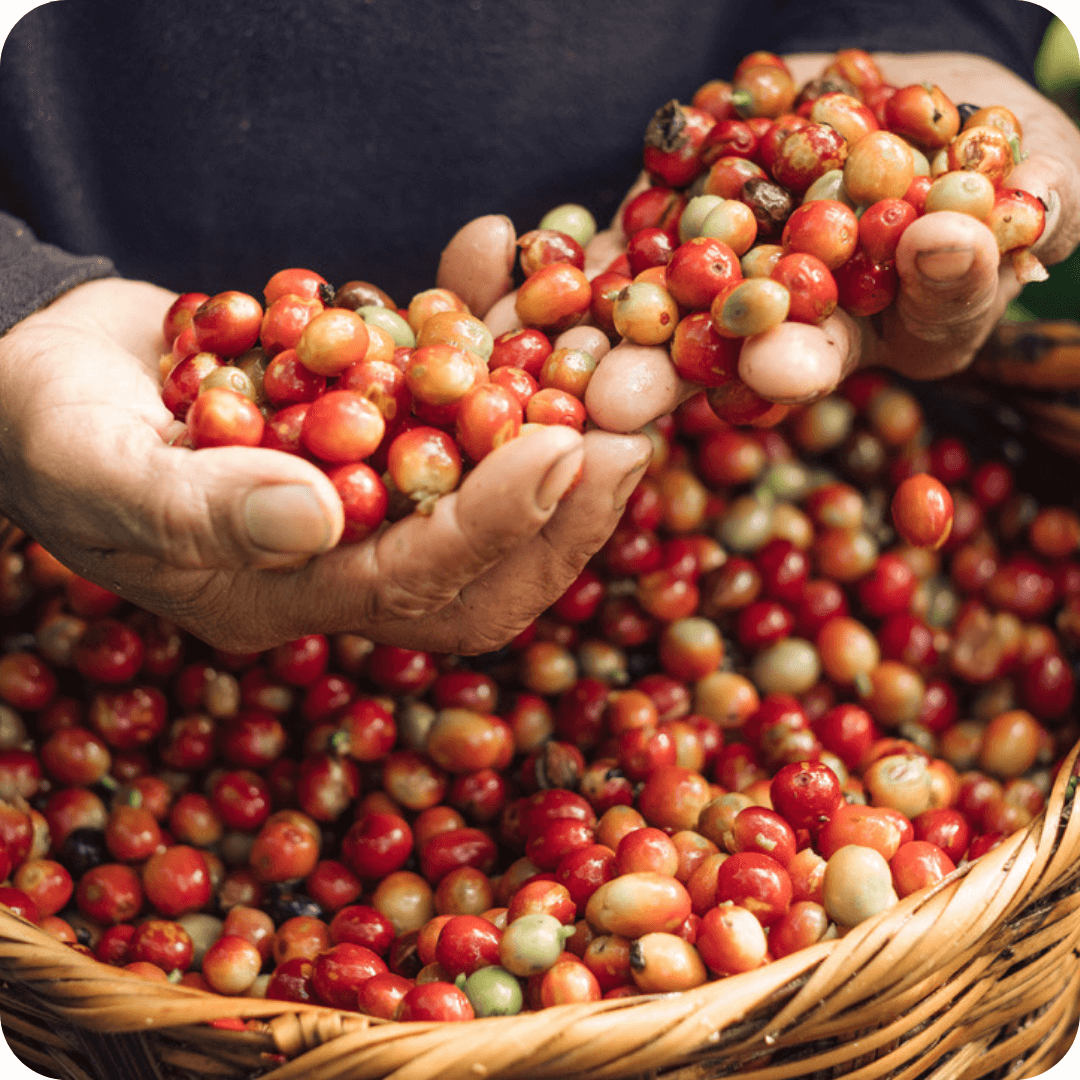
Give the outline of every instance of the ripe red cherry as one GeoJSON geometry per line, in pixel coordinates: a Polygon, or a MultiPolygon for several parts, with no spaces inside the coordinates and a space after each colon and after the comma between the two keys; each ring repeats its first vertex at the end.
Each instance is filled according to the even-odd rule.
{"type": "Polygon", "coordinates": [[[386,955],[396,936],[393,924],[386,916],[372,907],[361,904],[352,904],[340,909],[334,917],[330,925],[331,940],[336,944],[347,942],[364,946],[381,956],[386,955]]]}
{"type": "Polygon", "coordinates": [[[167,347],[171,348],[175,340],[182,331],[190,326],[193,314],[206,301],[211,298],[206,294],[198,292],[189,292],[180,295],[172,304],[166,314],[163,321],[163,334],[167,347]]]}
{"type": "Polygon", "coordinates": [[[416,986],[403,996],[394,1017],[401,1021],[460,1021],[473,1019],[475,1014],[465,994],[449,982],[431,982],[416,986]]]}
{"type": "Polygon", "coordinates": [[[797,843],[795,833],[791,825],[777,811],[759,806],[749,806],[740,811],[735,817],[731,830],[731,846],[737,852],[754,852],[765,854],[774,859],[782,866],[786,867],[794,857],[797,843]]]}
{"type": "Polygon", "coordinates": [[[186,971],[190,965],[193,957],[194,947],[192,939],[183,926],[173,921],[158,919],[150,919],[139,924],[129,938],[125,960],[129,962],[143,962],[156,964],[166,972],[175,970],[186,971]]]}
{"type": "Polygon", "coordinates": [[[94,681],[106,683],[122,683],[130,680],[137,674],[143,662],[145,651],[143,641],[137,632],[125,624],[113,619],[102,619],[91,623],[73,650],[73,659],[76,667],[83,676],[94,681]]]}
{"type": "Polygon", "coordinates": [[[76,902],[80,911],[97,922],[105,924],[125,922],[134,918],[142,908],[143,892],[138,875],[131,867],[107,863],[87,870],[79,881],[75,892],[76,902]]]}
{"type": "Polygon", "coordinates": [[[300,362],[294,349],[290,348],[276,354],[267,367],[263,379],[263,388],[267,398],[274,405],[280,408],[302,403],[315,401],[326,389],[326,377],[311,371],[300,362]]]}
{"type": "Polygon", "coordinates": [[[164,729],[167,712],[165,695],[155,687],[137,686],[127,690],[99,693],[90,701],[89,724],[111,748],[118,750],[133,750],[152,742],[164,729]]]}
{"type": "Polygon", "coordinates": [[[876,263],[884,263],[895,259],[897,245],[904,231],[918,216],[918,212],[912,204],[904,199],[889,198],[874,203],[865,210],[859,220],[859,244],[870,260],[876,263]]]}
{"type": "Polygon", "coordinates": [[[782,865],[770,856],[756,852],[747,851],[734,854],[721,865],[717,873],[717,904],[729,900],[751,911],[763,926],[769,926],[778,921],[790,905],[792,897],[791,879],[782,865]]]}
{"type": "Polygon", "coordinates": [[[782,240],[785,253],[802,252],[816,256],[828,269],[834,272],[855,254],[858,235],[858,220],[854,212],[844,204],[834,200],[822,199],[805,203],[794,211],[785,225],[782,240]]]}
{"type": "Polygon", "coordinates": [[[376,531],[385,519],[389,502],[389,496],[385,485],[374,469],[362,462],[343,465],[328,472],[328,476],[341,498],[344,512],[344,526],[341,543],[355,543],[365,540],[376,531]]]}
{"type": "Polygon", "coordinates": [[[928,810],[917,816],[912,822],[915,840],[928,841],[942,850],[954,864],[958,863],[967,851],[972,834],[970,825],[966,817],[960,810],[950,807],[942,807],[928,810]]]}
{"type": "Polygon", "coordinates": [[[780,257],[769,275],[788,289],[790,296],[788,320],[816,324],[827,318],[835,309],[838,299],[837,284],[829,268],[815,255],[804,252],[797,252],[780,257]]]}
{"type": "Polygon", "coordinates": [[[309,685],[322,676],[326,669],[329,659],[329,645],[325,636],[315,634],[302,637],[277,647],[269,654],[269,667],[272,674],[279,679],[293,686],[303,687],[309,685]]]}
{"type": "Polygon", "coordinates": [[[706,310],[724,287],[742,278],[739,260],[732,248],[722,240],[706,237],[696,237],[679,246],[670,256],[665,275],[665,286],[675,300],[684,308],[691,310],[706,310]]]}
{"type": "Polygon", "coordinates": [[[308,299],[292,294],[285,294],[269,305],[261,323],[259,339],[262,347],[268,356],[275,357],[285,350],[293,350],[308,323],[325,309],[320,299],[314,298],[308,299]]]}
{"type": "Polygon", "coordinates": [[[499,964],[499,944],[502,933],[486,918],[470,915],[454,915],[447,920],[440,931],[435,947],[435,959],[446,973],[452,977],[462,973],[469,975],[483,967],[499,964]]]}
{"type": "Polygon", "coordinates": [[[318,998],[324,1003],[338,1009],[355,1009],[358,990],[364,981],[388,970],[386,963],[375,953],[362,945],[350,943],[340,943],[319,954],[313,959],[312,986],[318,998]]]}
{"type": "Polygon", "coordinates": [[[375,404],[357,392],[348,390],[333,390],[324,394],[310,405],[301,430],[301,441],[304,447],[321,460],[337,464],[356,462],[368,457],[379,446],[386,428],[385,419],[375,404]]]}
{"type": "Polygon", "coordinates": [[[458,443],[473,461],[480,461],[489,453],[519,435],[523,418],[523,407],[511,391],[493,383],[487,383],[473,389],[462,399],[457,418],[456,431],[458,443]]]}
{"type": "Polygon", "coordinates": [[[399,816],[385,813],[369,813],[353,824],[342,840],[341,851],[342,861],[362,880],[377,880],[401,868],[411,855],[413,846],[413,833],[407,822],[399,816]]]}
{"type": "Polygon", "coordinates": [[[348,368],[364,359],[370,340],[364,320],[353,311],[341,308],[332,308],[318,314],[308,322],[295,346],[298,358],[303,365],[316,374],[328,377],[340,375],[348,368]]]}
{"type": "Polygon", "coordinates": [[[807,554],[788,540],[779,538],[770,541],[758,551],[755,560],[766,596],[787,604],[796,604],[802,597],[809,574],[810,564],[807,554]]]}
{"type": "Polygon", "coordinates": [[[629,262],[632,276],[636,277],[649,268],[666,266],[672,259],[674,247],[670,238],[663,229],[652,227],[640,230],[631,237],[627,246],[626,256],[629,262]]]}
{"type": "Polygon", "coordinates": [[[49,775],[62,784],[90,786],[99,781],[109,770],[111,763],[111,755],[103,742],[91,732],[81,726],[56,730],[41,747],[39,753],[41,761],[49,775]]]}
{"type": "Polygon", "coordinates": [[[889,130],[910,139],[918,145],[930,150],[946,146],[957,134],[960,128],[960,116],[955,106],[938,87],[925,84],[913,84],[899,89],[885,102],[885,116],[889,130]]]}
{"type": "Polygon", "coordinates": [[[942,546],[948,538],[953,525],[953,501],[948,491],[941,482],[925,473],[921,473],[907,479],[897,488],[892,501],[892,517],[898,531],[912,545],[936,550],[942,546]]]}
{"type": "Polygon", "coordinates": [[[466,866],[477,868],[488,874],[493,868],[496,860],[497,850],[494,842],[488,834],[473,828],[459,828],[439,833],[422,846],[419,852],[421,872],[431,885],[436,885],[455,867],[466,866]]]}
{"type": "Polygon", "coordinates": [[[540,331],[534,328],[511,330],[496,338],[488,364],[490,371],[506,366],[521,368],[534,378],[538,377],[544,362],[553,350],[550,339],[540,331]]]}
{"type": "Polygon", "coordinates": [[[305,299],[318,298],[329,304],[333,296],[333,291],[324,277],[314,271],[304,268],[288,268],[275,272],[264,287],[263,293],[266,304],[271,305],[285,295],[292,294],[305,299]]]}
{"type": "Polygon", "coordinates": [[[222,360],[215,354],[208,352],[197,352],[180,360],[165,377],[162,387],[162,401],[178,420],[186,420],[189,409],[199,395],[199,389],[203,379],[213,371],[222,366],[222,360]]]}
{"type": "Polygon", "coordinates": [[[318,828],[312,819],[298,811],[279,811],[268,818],[257,835],[249,856],[251,866],[262,882],[279,882],[303,878],[312,872],[318,860],[320,838],[318,828]]]}
{"type": "Polygon", "coordinates": [[[262,439],[265,423],[261,413],[253,401],[233,390],[222,387],[208,390],[198,396],[187,412],[188,430],[194,446],[198,449],[223,446],[258,446],[262,439]]]}
{"type": "Polygon", "coordinates": [[[667,231],[674,241],[678,235],[678,222],[686,203],[685,196],[665,185],[655,185],[642,192],[629,202],[623,211],[622,224],[625,234],[630,237],[643,228],[658,226],[667,231]]]}
{"type": "Polygon", "coordinates": [[[736,623],[736,635],[741,647],[749,651],[756,651],[789,636],[794,629],[795,619],[790,610],[778,601],[772,600],[760,600],[749,604],[739,611],[736,623]]]}
{"type": "Polygon", "coordinates": [[[796,829],[808,829],[815,833],[829,818],[843,799],[839,781],[833,770],[819,762],[805,761],[784,765],[770,783],[770,795],[774,808],[796,829]]]}
{"type": "Polygon", "coordinates": [[[211,894],[210,877],[205,857],[201,851],[185,845],[177,845],[152,856],[142,868],[142,883],[148,900],[161,914],[172,917],[199,910],[207,904],[211,894]]]}
{"type": "Polygon", "coordinates": [[[311,981],[313,969],[312,960],[298,956],[287,960],[276,967],[267,986],[266,997],[271,1000],[280,1000],[294,1002],[314,1002],[315,998],[311,981]]]}
{"type": "Polygon", "coordinates": [[[872,615],[879,618],[906,612],[911,604],[918,582],[909,564],[899,556],[891,553],[885,553],[879,557],[869,575],[859,581],[858,586],[859,599],[865,609],[872,615]]]}
{"type": "Polygon", "coordinates": [[[213,787],[212,803],[227,827],[247,831],[253,831],[263,824],[270,812],[270,794],[265,779],[246,769],[222,774],[213,787]]]}
{"type": "Polygon", "coordinates": [[[306,452],[301,446],[300,435],[304,420],[310,407],[310,403],[302,403],[279,409],[265,424],[262,439],[260,445],[265,448],[275,449],[301,456],[306,456],[306,452]]]}
{"type": "Polygon", "coordinates": [[[899,289],[899,275],[893,263],[876,263],[860,248],[845,263],[833,269],[838,292],[839,304],[852,315],[865,316],[876,314],[890,305],[895,299],[899,289]]]}
{"type": "Polygon", "coordinates": [[[105,843],[113,857],[124,862],[139,862],[149,858],[162,845],[162,833],[157,821],[147,808],[119,805],[111,812],[105,832],[105,843]]]}
{"type": "Polygon", "coordinates": [[[806,125],[790,132],[777,148],[772,165],[772,173],[777,182],[797,195],[804,193],[813,182],[830,170],[842,168],[847,155],[847,145],[842,135],[830,126],[809,121],[806,125]]]}
{"type": "Polygon", "coordinates": [[[701,152],[704,141],[715,123],[713,116],[703,110],[671,102],[657,111],[645,131],[644,166],[656,182],[677,188],[684,187],[692,181],[702,169],[701,152]]]}
{"type": "Polygon", "coordinates": [[[257,341],[263,317],[263,308],[253,296],[236,291],[226,291],[209,298],[192,315],[191,324],[200,350],[226,357],[238,356],[253,346],[257,341]]]}

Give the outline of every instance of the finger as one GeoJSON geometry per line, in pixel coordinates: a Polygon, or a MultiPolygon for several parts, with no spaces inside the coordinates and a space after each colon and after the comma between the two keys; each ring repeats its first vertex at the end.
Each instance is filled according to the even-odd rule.
{"type": "Polygon", "coordinates": [[[553,343],[554,349],[576,349],[585,351],[594,357],[598,361],[604,357],[611,349],[611,344],[606,334],[595,326],[579,325],[561,333],[553,343]]]}
{"type": "Polygon", "coordinates": [[[167,350],[162,329],[163,320],[177,294],[149,283],[108,278],[87,282],[62,295],[41,313],[54,327],[70,319],[83,334],[96,324],[113,344],[139,358],[156,380],[161,354],[167,350]]]}
{"type": "Polygon", "coordinates": [[[414,513],[391,527],[368,547],[364,569],[365,592],[334,590],[340,599],[335,620],[342,629],[362,623],[384,640],[415,640],[424,630],[422,623],[457,599],[459,591],[540,530],[581,470],[584,453],[582,436],[568,427],[551,427],[504,445],[474,468],[458,491],[440,499],[429,517],[414,513]]]}
{"type": "Polygon", "coordinates": [[[442,253],[436,277],[437,286],[454,291],[477,317],[483,318],[495,303],[512,289],[512,273],[516,249],[516,234],[512,221],[504,215],[486,215],[473,220],[458,230],[442,253]]]}
{"type": "Polygon", "coordinates": [[[586,392],[585,403],[589,416],[597,426],[609,432],[623,433],[637,431],[651,421],[670,412],[700,388],[681,379],[663,347],[620,343],[605,355],[594,372],[586,392]]]}
{"type": "Polygon", "coordinates": [[[1041,200],[1046,208],[1046,221],[1043,234],[1031,250],[1044,262],[1051,265],[1067,258],[1080,242],[1080,171],[1075,163],[1050,154],[1036,152],[1015,168],[1008,177],[1007,185],[1012,188],[1022,188],[1041,200]]]}
{"type": "Polygon", "coordinates": [[[117,456],[115,466],[104,469],[99,466],[81,482],[95,484],[100,497],[116,508],[112,539],[119,548],[151,556],[171,566],[188,569],[261,567],[268,568],[295,564],[298,557],[308,557],[332,548],[342,534],[343,514],[340,498],[327,476],[316,466],[294,455],[251,447],[223,447],[193,451],[164,445],[150,436],[133,436],[121,430],[114,433],[114,446],[141,444],[136,454],[117,456]]]}
{"type": "MultiPolygon", "coordinates": [[[[165,444],[160,437],[173,419],[162,404],[157,384],[135,355],[85,336],[66,341],[51,351],[52,377],[43,393],[41,381],[30,379],[12,389],[12,400],[20,400],[17,452],[27,491],[23,502],[41,542],[73,563],[101,553],[124,551],[182,568],[279,566],[330,547],[341,533],[342,507],[335,490],[321,469],[292,455],[240,446],[194,452],[165,444]]],[[[40,363],[39,337],[53,332],[48,326],[21,336],[33,363],[40,363]]]]}
{"type": "Polygon", "coordinates": [[[896,262],[901,284],[896,306],[908,329],[928,342],[947,342],[965,339],[968,325],[982,317],[994,299],[1000,257],[993,235],[987,227],[969,215],[948,211],[938,211],[918,219],[905,230],[897,249],[896,262]]]}
{"type": "Polygon", "coordinates": [[[622,227],[623,215],[630,202],[640,194],[651,186],[651,181],[647,172],[643,169],[624,196],[611,221],[609,228],[621,236],[621,242],[625,245],[627,238],[622,227]]]}
{"type": "Polygon", "coordinates": [[[900,279],[900,291],[895,305],[882,313],[883,343],[879,361],[910,376],[926,379],[943,377],[965,367],[990,330],[1010,297],[1004,286],[1013,281],[1010,270],[1003,270],[999,280],[1000,256],[993,235],[985,225],[970,216],[942,210],[919,218],[903,233],[897,251],[896,264],[900,279]]]}
{"type": "Polygon", "coordinates": [[[505,295],[494,303],[485,315],[484,320],[492,334],[496,338],[507,332],[521,328],[522,324],[516,312],[516,306],[517,290],[505,295]]]}
{"type": "Polygon", "coordinates": [[[605,271],[617,257],[626,251],[627,238],[621,229],[612,228],[597,233],[586,247],[584,273],[590,281],[599,274],[605,271]]]}
{"type": "Polygon", "coordinates": [[[806,403],[831,391],[846,374],[857,366],[863,352],[863,337],[860,324],[840,309],[819,325],[791,322],[784,322],[763,333],[747,338],[740,351],[739,376],[757,393],[770,400],[786,404],[806,403]]]}
{"type": "Polygon", "coordinates": [[[651,442],[646,436],[590,431],[584,437],[585,463],[581,482],[564,497],[555,513],[534,539],[514,550],[492,570],[465,588],[453,613],[466,616],[462,625],[448,624],[445,632],[455,636],[452,652],[486,651],[503,645],[558,599],[614,531],[629,497],[643,475],[651,456],[651,442]]]}
{"type": "Polygon", "coordinates": [[[539,431],[506,445],[479,464],[458,491],[440,499],[430,517],[414,513],[362,544],[340,546],[318,557],[271,572],[251,567],[232,572],[179,569],[128,553],[102,559],[99,576],[123,580],[123,594],[142,606],[176,620],[205,641],[233,651],[259,651],[307,633],[356,632],[408,648],[448,651],[461,625],[452,605],[462,587],[497,562],[505,553],[534,536],[554,512],[559,499],[581,470],[583,437],[567,427],[539,431]]]}

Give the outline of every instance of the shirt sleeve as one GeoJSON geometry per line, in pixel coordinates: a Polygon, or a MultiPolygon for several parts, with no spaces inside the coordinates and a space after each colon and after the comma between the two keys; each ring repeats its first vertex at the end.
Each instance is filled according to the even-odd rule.
{"type": "Polygon", "coordinates": [[[1052,15],[1043,7],[1025,0],[905,0],[903,4],[881,0],[817,0],[811,4],[794,0],[774,0],[775,20],[769,28],[770,47],[779,52],[832,51],[856,44],[868,51],[905,52],[955,50],[977,53],[998,61],[1029,81],[1033,81],[1034,61],[1052,15]]]}
{"type": "Polygon", "coordinates": [[[112,262],[105,257],[72,255],[51,244],[40,242],[24,222],[9,214],[0,212],[0,334],[5,333],[17,323],[68,290],[87,281],[115,275],[116,271],[112,262]]]}

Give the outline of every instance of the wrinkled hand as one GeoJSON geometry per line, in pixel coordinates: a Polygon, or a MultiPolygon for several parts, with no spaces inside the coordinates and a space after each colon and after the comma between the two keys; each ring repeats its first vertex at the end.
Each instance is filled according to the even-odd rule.
{"type": "MultiPolygon", "coordinates": [[[[788,403],[811,400],[831,390],[841,378],[860,365],[882,365],[918,379],[939,378],[965,368],[1021,289],[1009,260],[1001,261],[992,234],[984,224],[962,214],[939,212],[920,218],[905,231],[896,256],[901,288],[896,304],[874,319],[854,318],[839,310],[818,327],[788,322],[747,343],[740,356],[740,374],[759,394],[788,403]]],[[[876,57],[887,79],[898,87],[922,80],[939,84],[954,102],[1007,105],[1021,121],[1028,158],[1015,169],[1006,183],[1040,197],[1048,207],[1045,232],[1032,251],[1049,265],[1067,257],[1080,240],[1080,132],[1060,109],[1007,69],[985,58],[961,53],[928,53],[911,55],[883,54],[876,57]]],[[[632,431],[672,409],[700,388],[678,378],[663,348],[623,344],[608,352],[593,377],[585,400],[592,420],[609,431],[632,431]]],[[[605,267],[626,245],[617,219],[612,228],[598,235],[591,246],[586,270],[605,267]]],[[[819,72],[828,59],[821,54],[787,57],[798,84],[819,72]]]]}
{"type": "MultiPolygon", "coordinates": [[[[157,368],[164,346],[160,324],[175,295],[150,284],[111,279],[83,284],[23,321],[0,340],[0,509],[75,571],[184,627],[214,645],[240,652],[266,648],[308,633],[352,631],[385,643],[435,651],[476,652],[501,646],[559,596],[610,533],[648,458],[646,438],[550,428],[502,447],[483,461],[454,493],[439,500],[431,517],[412,515],[363,543],[335,548],[343,523],[340,499],[322,470],[298,457],[264,449],[234,447],[189,451],[163,442],[176,423],[160,399],[157,368]],[[583,480],[567,494],[582,467],[583,480]]],[[[462,292],[485,287],[482,272],[462,292]]],[[[499,263],[487,263],[496,280],[499,263]]]]}

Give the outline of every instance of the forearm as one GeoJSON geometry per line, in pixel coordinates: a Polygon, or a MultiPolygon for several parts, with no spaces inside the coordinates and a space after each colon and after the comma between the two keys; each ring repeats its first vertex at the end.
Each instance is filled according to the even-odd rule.
{"type": "Polygon", "coordinates": [[[40,242],[26,224],[14,216],[0,212],[0,334],[5,333],[23,319],[73,287],[87,281],[114,275],[116,271],[111,261],[103,257],[72,255],[50,244],[40,242]]]}

